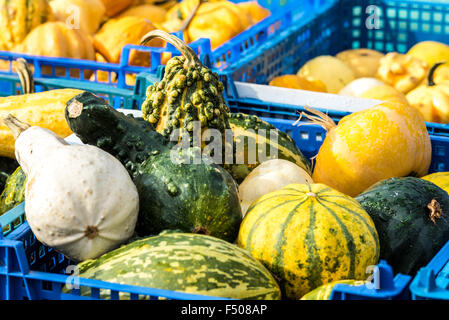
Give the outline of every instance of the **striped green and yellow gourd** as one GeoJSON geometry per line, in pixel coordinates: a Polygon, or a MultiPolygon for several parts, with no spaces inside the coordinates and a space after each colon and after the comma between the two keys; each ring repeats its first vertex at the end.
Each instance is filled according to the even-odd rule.
{"type": "Polygon", "coordinates": [[[366,267],[377,264],[379,256],[379,240],[373,221],[359,203],[352,198],[321,184],[291,184],[277,191],[264,195],[251,205],[241,225],[237,245],[249,251],[251,255],[263,263],[277,278],[285,296],[290,299],[298,299],[308,292],[324,284],[339,280],[348,279],[362,280],[366,278],[366,267]]]}

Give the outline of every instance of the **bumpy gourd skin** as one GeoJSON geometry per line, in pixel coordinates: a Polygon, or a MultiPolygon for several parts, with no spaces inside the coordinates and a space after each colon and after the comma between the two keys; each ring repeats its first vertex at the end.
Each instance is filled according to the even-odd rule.
{"type": "Polygon", "coordinates": [[[3,191],[0,196],[0,216],[4,213],[13,208],[25,200],[25,194],[26,176],[21,167],[18,167],[7,179],[5,183],[5,187],[3,191]]]}
{"type": "Polygon", "coordinates": [[[187,154],[192,164],[174,162],[171,157],[173,146],[146,121],[127,116],[113,109],[102,99],[90,93],[86,92],[68,101],[66,111],[66,118],[72,131],[85,143],[95,145],[117,157],[125,166],[133,178],[139,192],[140,210],[136,231],[141,236],[152,235],[166,229],[177,229],[187,232],[205,233],[233,242],[237,235],[242,216],[238,198],[237,186],[229,174],[221,167],[202,157],[200,164],[195,164],[191,156],[196,149],[187,150],[187,154]]]}
{"type": "Polygon", "coordinates": [[[191,141],[193,142],[194,121],[200,121],[201,125],[201,133],[210,128],[217,129],[222,133],[224,139],[224,130],[229,128],[228,117],[229,110],[223,98],[224,85],[219,81],[218,75],[200,64],[190,65],[186,65],[186,57],[174,57],[167,63],[164,78],[160,81],[148,87],[146,100],[142,105],[143,118],[148,121],[155,127],[158,132],[167,137],[177,128],[181,129],[180,136],[185,131],[189,132],[191,141]]]}
{"type": "Polygon", "coordinates": [[[425,266],[449,239],[449,197],[447,193],[436,185],[428,181],[412,177],[392,178],[377,183],[355,198],[369,214],[373,220],[379,235],[380,247],[380,258],[386,260],[393,268],[395,272],[413,275],[417,272],[419,268],[425,266]],[[427,206],[435,199],[442,210],[441,218],[435,217],[435,224],[430,217],[430,210],[427,206]]]}

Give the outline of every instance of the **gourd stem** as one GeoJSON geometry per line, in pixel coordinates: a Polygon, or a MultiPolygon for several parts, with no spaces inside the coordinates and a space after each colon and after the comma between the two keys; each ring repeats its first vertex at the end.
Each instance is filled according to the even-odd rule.
{"type": "Polygon", "coordinates": [[[31,126],[27,124],[23,122],[22,122],[12,115],[10,113],[3,121],[4,124],[12,131],[15,138],[16,140],[22,132],[26,130],[31,126]]]}
{"type": "Polygon", "coordinates": [[[430,203],[427,206],[427,207],[430,211],[430,212],[429,216],[431,221],[435,224],[436,224],[436,222],[435,218],[441,218],[443,212],[439,203],[434,199],[432,199],[430,203]]]}
{"type": "Polygon", "coordinates": [[[170,43],[177,48],[186,59],[186,66],[192,66],[201,65],[201,63],[195,52],[184,42],[175,36],[161,30],[153,30],[148,33],[144,36],[143,36],[141,41],[141,45],[146,45],[150,41],[155,38],[160,38],[165,41],[170,43]]]}
{"type": "Polygon", "coordinates": [[[336,127],[336,125],[334,121],[327,115],[319,111],[309,107],[304,107],[307,111],[317,116],[314,116],[310,115],[304,112],[301,112],[300,115],[299,119],[292,125],[294,126],[298,124],[298,123],[302,118],[304,115],[309,121],[310,119],[310,123],[306,123],[298,125],[299,126],[306,125],[317,124],[324,128],[327,132],[336,127]]]}
{"type": "Polygon", "coordinates": [[[27,64],[26,60],[22,58],[20,58],[16,60],[16,71],[18,74],[21,83],[23,94],[28,94],[33,93],[35,92],[33,75],[27,64]]]}
{"type": "Polygon", "coordinates": [[[204,1],[205,0],[199,0],[196,6],[195,7],[186,19],[184,20],[182,25],[178,32],[184,32],[189,26],[196,14],[201,5],[204,1]]]}
{"type": "Polygon", "coordinates": [[[429,72],[427,82],[428,80],[428,85],[429,87],[434,86],[436,85],[434,81],[434,74],[438,67],[446,63],[445,61],[443,62],[439,62],[434,64],[430,70],[429,72]]]}

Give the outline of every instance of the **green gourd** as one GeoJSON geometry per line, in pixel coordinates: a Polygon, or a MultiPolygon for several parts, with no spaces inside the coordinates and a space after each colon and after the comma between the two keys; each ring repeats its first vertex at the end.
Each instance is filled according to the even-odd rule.
{"type": "Polygon", "coordinates": [[[235,240],[242,217],[236,183],[222,167],[213,163],[209,158],[200,156],[199,148],[174,149],[174,144],[169,142],[164,136],[155,131],[152,125],[146,121],[127,116],[109,106],[106,101],[88,92],[84,92],[67,102],[66,119],[72,131],[80,138],[83,143],[95,145],[112,154],[124,164],[136,184],[139,194],[140,210],[136,231],[141,236],[154,235],[166,229],[177,229],[187,232],[208,234],[231,242],[235,240]]]}

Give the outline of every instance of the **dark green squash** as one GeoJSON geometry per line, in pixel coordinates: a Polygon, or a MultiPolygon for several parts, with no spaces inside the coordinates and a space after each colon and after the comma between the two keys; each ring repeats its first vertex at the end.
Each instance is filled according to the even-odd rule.
{"type": "MultiPolygon", "coordinates": [[[[155,38],[160,38],[172,44],[181,52],[183,56],[172,58],[167,62],[163,79],[147,88],[147,97],[141,107],[143,118],[151,123],[157,131],[167,137],[171,135],[175,129],[179,129],[179,139],[185,131],[189,134],[192,147],[194,143],[193,136],[196,135],[201,140],[206,129],[216,129],[220,131],[224,142],[226,129],[229,129],[228,117],[229,109],[223,97],[224,86],[219,80],[218,75],[202,65],[195,52],[180,39],[161,30],[153,30],[143,38],[142,45],[155,38]],[[201,124],[201,126],[194,126],[195,121],[201,124]]],[[[201,147],[206,146],[203,141],[201,147]]]]}
{"type": "Polygon", "coordinates": [[[449,239],[449,195],[442,189],[428,181],[413,177],[387,179],[375,184],[356,198],[372,218],[378,231],[381,250],[380,258],[386,260],[393,268],[394,272],[413,275],[420,268],[427,264],[431,259],[449,239]]]}
{"type": "Polygon", "coordinates": [[[241,113],[230,113],[229,121],[233,134],[235,142],[234,151],[235,149],[235,163],[231,165],[229,171],[235,180],[240,184],[250,172],[265,160],[274,159],[282,159],[290,161],[302,168],[311,175],[312,175],[310,162],[301,152],[294,141],[288,134],[277,129],[272,125],[260,119],[258,116],[241,113]],[[248,154],[250,149],[248,145],[256,146],[255,151],[257,158],[251,159],[248,154]],[[238,164],[236,159],[244,159],[244,164],[238,164]],[[271,133],[274,132],[277,140],[272,139],[271,133]],[[244,148],[239,147],[240,143],[244,145],[244,148]],[[241,154],[243,150],[245,154],[241,154]]]}
{"type": "Polygon", "coordinates": [[[191,148],[174,151],[174,144],[168,142],[166,138],[156,132],[150,123],[127,116],[113,109],[102,99],[85,91],[68,102],[66,110],[66,119],[71,129],[84,143],[98,146],[116,157],[125,165],[137,186],[140,198],[140,211],[136,231],[141,236],[152,235],[166,229],[178,229],[183,231],[208,234],[229,241],[235,241],[242,218],[236,183],[222,167],[211,162],[209,158],[198,157],[199,149],[191,148]]]}
{"type": "Polygon", "coordinates": [[[26,176],[21,167],[18,167],[7,179],[5,183],[5,187],[3,191],[0,196],[0,215],[10,210],[15,207],[21,203],[25,200],[25,194],[26,176]]]}

